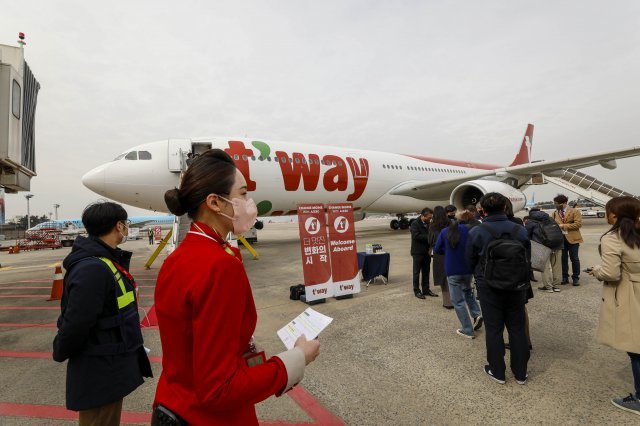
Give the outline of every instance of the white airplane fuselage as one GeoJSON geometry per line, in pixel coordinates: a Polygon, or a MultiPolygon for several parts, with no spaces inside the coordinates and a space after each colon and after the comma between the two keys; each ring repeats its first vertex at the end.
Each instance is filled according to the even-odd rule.
{"type": "MultiPolygon", "coordinates": [[[[190,140],[166,140],[139,145],[128,150],[117,159],[93,169],[83,177],[83,184],[98,194],[129,205],[156,211],[168,212],[163,195],[168,189],[179,186],[180,173],[187,152],[217,148],[222,149],[229,153],[247,180],[250,195],[257,204],[260,216],[294,214],[298,204],[348,202],[353,204],[355,211],[399,214],[419,211],[426,206],[449,203],[449,197],[440,195],[432,200],[388,194],[397,185],[411,181],[429,181],[459,177],[478,171],[498,168],[498,166],[364,150],[314,145],[221,138],[202,138],[190,140]]],[[[523,206],[526,199],[516,201],[523,206]]],[[[514,189],[519,197],[522,193],[514,189]]]]}

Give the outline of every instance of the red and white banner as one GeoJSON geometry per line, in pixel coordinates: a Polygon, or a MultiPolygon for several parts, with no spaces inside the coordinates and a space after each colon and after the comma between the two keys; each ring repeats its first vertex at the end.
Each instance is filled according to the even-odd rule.
{"type": "Polygon", "coordinates": [[[162,230],[161,226],[155,226],[153,230],[154,232],[154,241],[159,242],[157,241],[162,241],[162,230]]]}
{"type": "Polygon", "coordinates": [[[360,281],[357,256],[353,208],[352,204],[346,203],[340,203],[338,204],[328,204],[327,209],[328,217],[332,278],[335,296],[341,296],[360,292],[360,281]]]}
{"type": "Polygon", "coordinates": [[[331,262],[329,252],[328,239],[326,229],[324,205],[320,204],[302,204],[298,206],[298,219],[302,258],[305,289],[305,295],[307,302],[333,296],[333,289],[331,275],[331,262]]]}

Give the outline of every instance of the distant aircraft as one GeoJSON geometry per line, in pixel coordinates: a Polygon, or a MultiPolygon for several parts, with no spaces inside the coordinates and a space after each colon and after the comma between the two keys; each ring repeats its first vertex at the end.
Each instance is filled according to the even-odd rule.
{"type": "MultiPolygon", "coordinates": [[[[128,219],[131,223],[131,228],[140,228],[142,229],[150,227],[160,226],[164,229],[169,229],[173,226],[174,220],[174,215],[150,215],[148,216],[137,216],[129,217],[128,219]]],[[[76,229],[80,230],[85,229],[81,219],[62,219],[43,222],[27,230],[27,232],[45,229],[76,229]]]]}
{"type": "Polygon", "coordinates": [[[392,213],[398,217],[389,223],[393,229],[409,227],[407,214],[417,212],[426,206],[452,204],[461,209],[468,205],[477,203],[481,196],[489,192],[500,192],[511,200],[515,211],[522,210],[526,204],[526,198],[522,191],[533,176],[542,173],[554,176],[566,168],[580,168],[599,164],[607,168],[616,168],[615,159],[640,155],[640,147],[635,147],[567,158],[561,160],[529,162],[534,126],[529,123],[516,156],[510,165],[504,166],[435,158],[413,154],[407,155],[340,147],[217,137],[190,139],[171,139],[139,145],[124,152],[108,163],[98,166],[84,175],[82,181],[87,188],[105,197],[140,208],[168,212],[163,198],[166,190],[179,186],[180,173],[186,169],[187,153],[201,154],[212,148],[224,149],[233,159],[238,169],[245,177],[250,195],[257,204],[259,217],[290,215],[296,214],[297,204],[352,202],[357,220],[363,219],[367,213],[392,213]]]}

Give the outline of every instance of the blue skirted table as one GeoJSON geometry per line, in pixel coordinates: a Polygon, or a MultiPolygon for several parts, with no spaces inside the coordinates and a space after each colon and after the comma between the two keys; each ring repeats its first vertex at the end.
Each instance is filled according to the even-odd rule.
{"type": "Polygon", "coordinates": [[[366,286],[368,287],[370,283],[374,281],[378,277],[382,277],[384,284],[388,282],[390,259],[390,253],[380,253],[368,254],[365,252],[357,252],[358,262],[358,267],[362,274],[363,281],[366,281],[366,286]]]}

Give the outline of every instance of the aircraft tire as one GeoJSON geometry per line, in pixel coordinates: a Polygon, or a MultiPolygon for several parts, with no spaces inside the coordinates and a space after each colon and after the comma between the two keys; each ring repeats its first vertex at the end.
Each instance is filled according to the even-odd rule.
{"type": "Polygon", "coordinates": [[[404,219],[405,220],[401,220],[399,224],[400,228],[404,230],[409,228],[410,225],[408,220],[404,219]]]}
{"type": "Polygon", "coordinates": [[[390,225],[391,229],[396,230],[400,229],[400,224],[398,220],[397,219],[393,219],[392,221],[391,219],[390,225]]]}
{"type": "Polygon", "coordinates": [[[605,217],[605,213],[603,212],[598,212],[597,215],[598,218],[603,218],[605,217]]]}

